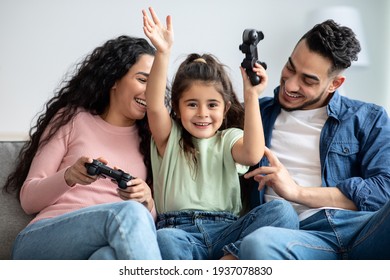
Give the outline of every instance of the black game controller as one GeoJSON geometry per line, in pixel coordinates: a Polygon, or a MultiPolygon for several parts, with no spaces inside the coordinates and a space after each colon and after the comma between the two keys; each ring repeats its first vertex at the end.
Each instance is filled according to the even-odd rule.
{"type": "Polygon", "coordinates": [[[239,49],[245,54],[245,57],[241,64],[242,67],[246,69],[246,72],[250,79],[252,85],[258,85],[261,81],[260,77],[257,76],[252,70],[256,62],[262,65],[266,70],[267,66],[266,63],[258,61],[258,57],[257,46],[260,40],[264,39],[263,33],[254,29],[245,29],[243,33],[243,44],[239,45],[239,49]]]}
{"type": "Polygon", "coordinates": [[[109,167],[103,163],[95,159],[94,159],[92,163],[86,163],[85,165],[87,169],[87,173],[90,175],[98,175],[102,174],[112,178],[112,181],[115,181],[121,189],[126,189],[127,187],[127,182],[133,179],[134,179],[134,177],[127,173],[119,169],[117,170],[113,169],[109,167]]]}

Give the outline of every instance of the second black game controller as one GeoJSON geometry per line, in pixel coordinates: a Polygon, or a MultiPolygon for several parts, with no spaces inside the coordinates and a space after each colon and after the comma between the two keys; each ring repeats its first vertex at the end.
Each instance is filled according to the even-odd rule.
{"type": "Polygon", "coordinates": [[[90,175],[101,175],[101,174],[106,176],[112,178],[112,181],[115,181],[121,189],[126,189],[127,187],[127,182],[133,179],[134,179],[134,177],[127,173],[119,169],[113,169],[109,167],[103,163],[98,160],[94,159],[92,163],[86,163],[85,165],[87,169],[87,173],[90,175]]]}
{"type": "Polygon", "coordinates": [[[263,33],[254,29],[245,29],[243,33],[243,44],[239,45],[239,49],[245,54],[245,57],[241,64],[242,67],[245,68],[247,74],[250,80],[252,85],[258,85],[261,81],[260,77],[259,77],[253,72],[253,68],[256,62],[262,65],[266,70],[267,66],[266,63],[258,61],[257,45],[260,41],[264,39],[263,33]]]}

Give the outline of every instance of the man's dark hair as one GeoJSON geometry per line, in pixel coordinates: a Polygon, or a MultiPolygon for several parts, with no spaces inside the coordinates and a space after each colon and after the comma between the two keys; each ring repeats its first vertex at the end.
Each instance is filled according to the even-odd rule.
{"type": "Polygon", "coordinates": [[[302,37],[299,42],[305,39],[306,43],[310,50],[319,54],[329,59],[333,62],[333,66],[330,70],[330,72],[342,70],[346,69],[351,66],[352,61],[357,61],[358,57],[357,56],[361,49],[360,44],[354,32],[349,27],[341,26],[332,20],[328,20],[316,25],[304,35],[302,37]]]}

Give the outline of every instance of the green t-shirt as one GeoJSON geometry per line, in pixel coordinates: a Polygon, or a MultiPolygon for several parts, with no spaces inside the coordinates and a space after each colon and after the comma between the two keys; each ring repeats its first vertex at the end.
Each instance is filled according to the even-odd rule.
{"type": "Polygon", "coordinates": [[[233,128],[217,132],[215,136],[207,139],[201,139],[193,138],[194,144],[198,152],[198,166],[195,173],[192,167],[180,146],[179,141],[181,137],[181,128],[172,120],[172,128],[163,159],[159,156],[155,143],[152,139],[151,148],[151,154],[154,183],[153,185],[155,202],[158,213],[164,213],[172,211],[191,210],[218,211],[226,211],[238,215],[241,209],[240,185],[238,176],[243,174],[247,171],[249,167],[240,165],[235,163],[232,156],[231,149],[235,142],[243,136],[243,132],[241,129],[233,128]]]}

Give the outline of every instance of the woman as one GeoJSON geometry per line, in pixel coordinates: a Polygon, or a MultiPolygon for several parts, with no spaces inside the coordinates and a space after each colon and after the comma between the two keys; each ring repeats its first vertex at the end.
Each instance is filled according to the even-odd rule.
{"type": "Polygon", "coordinates": [[[21,151],[20,160],[4,187],[8,190],[17,190],[23,210],[29,214],[37,214],[28,226],[19,234],[14,243],[13,259],[161,259],[157,243],[153,216],[155,217],[154,203],[150,186],[152,182],[150,159],[150,135],[146,118],[146,104],[144,94],[149,73],[154,59],[155,49],[144,39],[121,36],[98,47],[79,64],[74,75],[66,82],[46,104],[46,111],[39,116],[37,123],[30,131],[30,140],[21,151]],[[136,178],[127,183],[128,188],[120,189],[116,183],[97,175],[88,175],[85,163],[92,163],[96,158],[112,167],[119,167],[136,178]]]}

